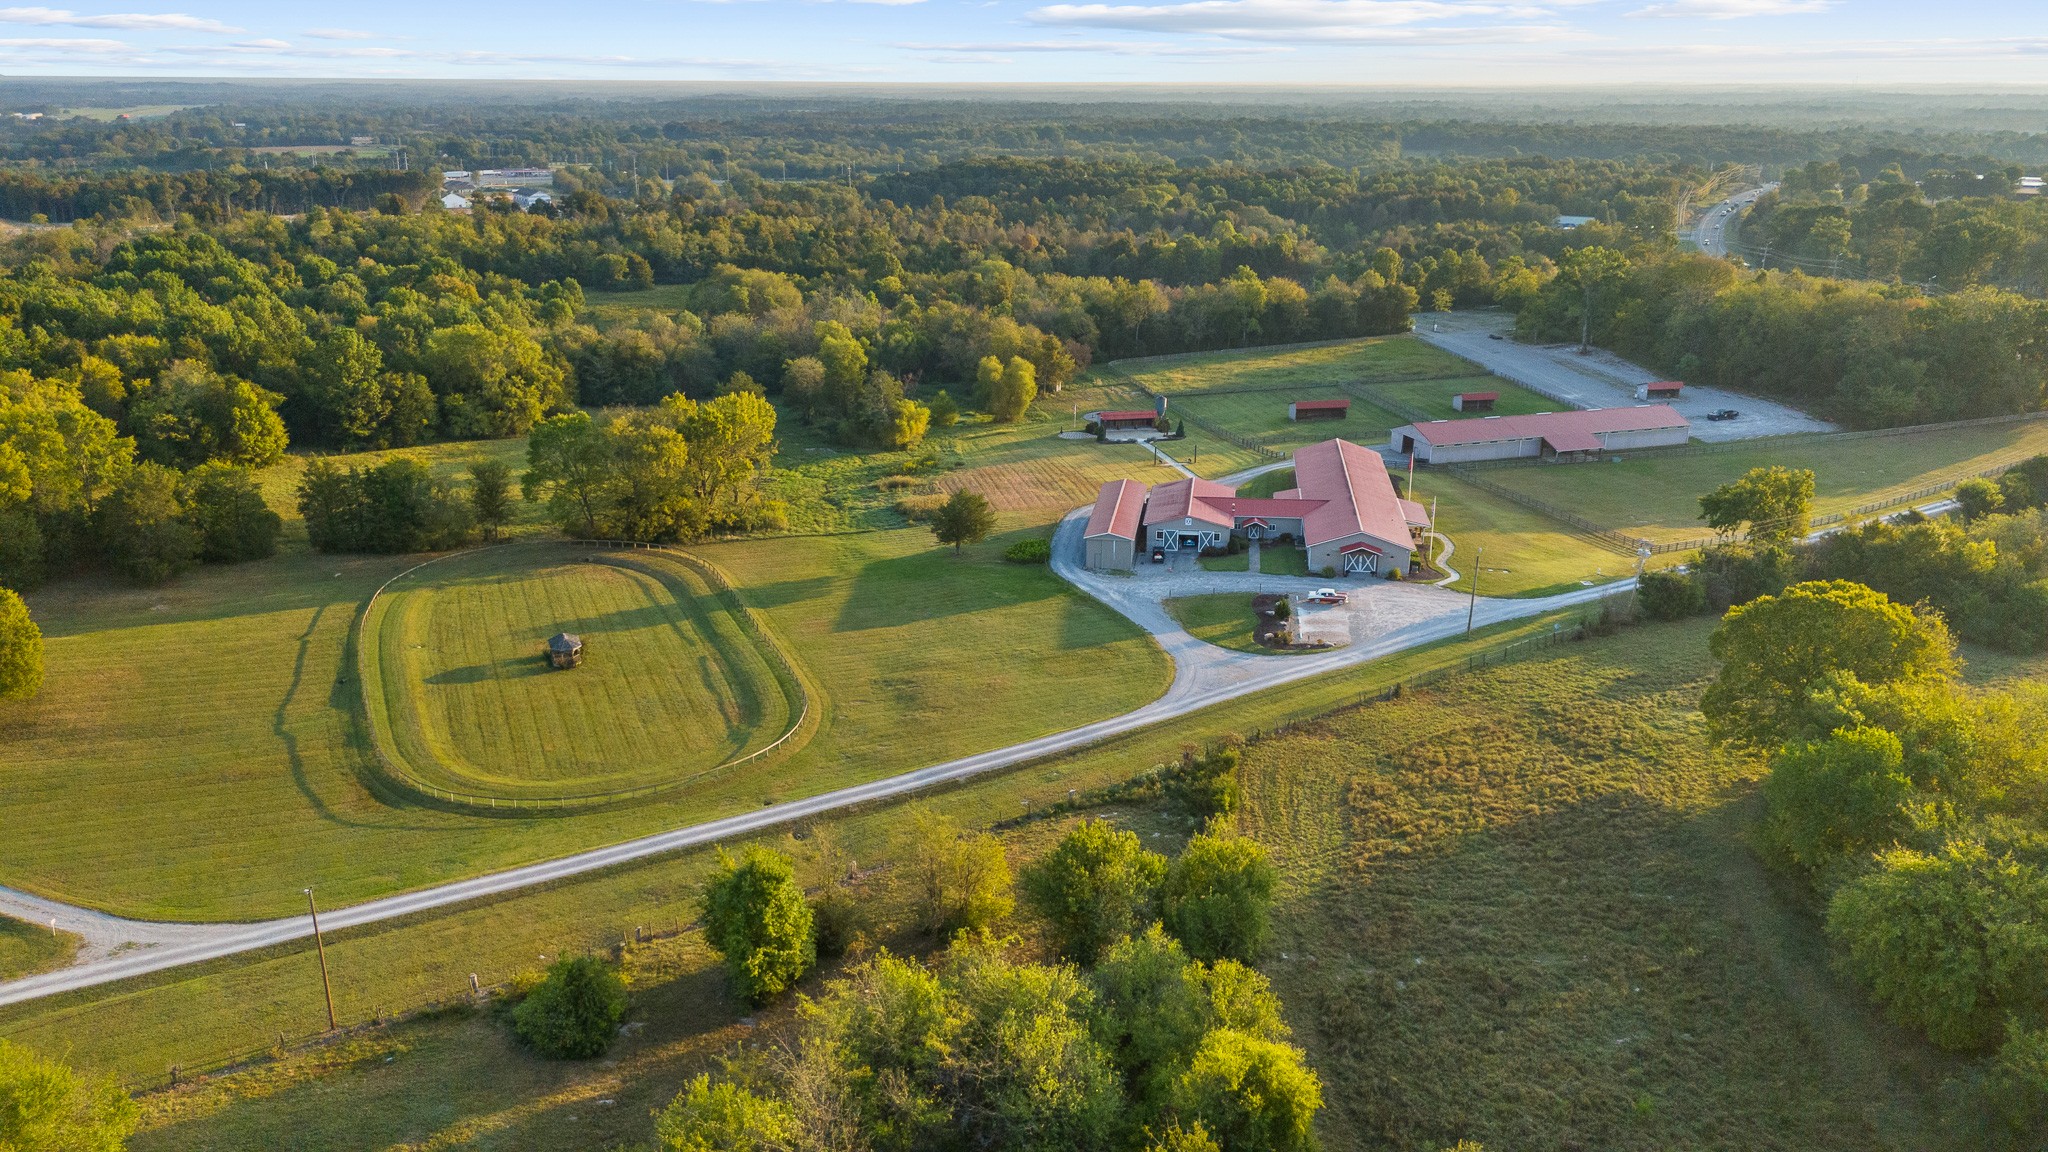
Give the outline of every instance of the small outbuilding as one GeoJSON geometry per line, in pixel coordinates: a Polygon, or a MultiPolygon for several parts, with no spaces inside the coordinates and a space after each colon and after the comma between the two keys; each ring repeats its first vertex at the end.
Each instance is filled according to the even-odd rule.
{"type": "Polygon", "coordinates": [[[1153,430],[1161,416],[1152,410],[1106,410],[1097,414],[1096,420],[1105,431],[1141,430],[1153,430]]]}
{"type": "Polygon", "coordinates": [[[1679,399],[1683,386],[1682,382],[1669,381],[1643,383],[1638,385],[1635,392],[1635,399],[1662,402],[1679,399]]]}
{"type": "Polygon", "coordinates": [[[1499,397],[1498,391],[1456,393],[1452,400],[1452,409],[1462,412],[1492,411],[1499,397]]]}
{"type": "Polygon", "coordinates": [[[1288,410],[1288,418],[1295,422],[1330,419],[1347,419],[1350,402],[1347,398],[1297,401],[1290,403],[1288,410]]]}
{"type": "Polygon", "coordinates": [[[577,667],[582,662],[584,645],[579,635],[562,632],[554,635],[547,642],[548,657],[552,667],[558,669],[567,669],[577,667]]]}

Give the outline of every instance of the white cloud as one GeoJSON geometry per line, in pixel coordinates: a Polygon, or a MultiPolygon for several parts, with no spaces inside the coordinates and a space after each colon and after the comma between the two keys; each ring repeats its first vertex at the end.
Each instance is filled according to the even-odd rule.
{"type": "Polygon", "coordinates": [[[1690,18],[1722,20],[1767,16],[1817,14],[1835,7],[1836,0],[1666,0],[1626,14],[1638,18],[1690,18]]]}
{"type": "Polygon", "coordinates": [[[1042,23],[1184,32],[1204,32],[1351,27],[1392,27],[1482,15],[1501,15],[1515,10],[1500,6],[1451,4],[1435,0],[1188,0],[1180,3],[1150,4],[1061,3],[1034,10],[1029,18],[1042,23]]]}
{"type": "Polygon", "coordinates": [[[0,23],[142,30],[169,29],[173,30],[232,33],[244,30],[218,21],[183,14],[146,14],[142,13],[87,15],[67,10],[38,7],[0,8],[0,23]]]}
{"type": "Polygon", "coordinates": [[[341,28],[316,28],[305,30],[302,34],[310,38],[326,40],[366,40],[383,38],[376,33],[365,31],[341,28]]]}
{"type": "Polygon", "coordinates": [[[106,39],[72,38],[0,38],[0,48],[8,48],[94,55],[132,51],[131,46],[121,41],[106,39]]]}
{"type": "Polygon", "coordinates": [[[986,62],[989,58],[1018,53],[1097,53],[1130,56],[1195,57],[1218,57],[1268,54],[1289,50],[1278,46],[1222,45],[1187,45],[1159,42],[1045,40],[1035,41],[968,43],[897,43],[893,47],[923,53],[935,53],[924,58],[938,62],[986,62]]]}

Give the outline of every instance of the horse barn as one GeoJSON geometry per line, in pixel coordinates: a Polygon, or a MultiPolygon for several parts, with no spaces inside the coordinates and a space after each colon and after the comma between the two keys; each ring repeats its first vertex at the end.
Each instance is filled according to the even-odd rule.
{"type": "Polygon", "coordinates": [[[1108,410],[1097,413],[1093,418],[1106,431],[1135,430],[1154,430],[1160,414],[1150,410],[1108,410]]]}
{"type": "Polygon", "coordinates": [[[1668,401],[1678,399],[1683,389],[1683,382],[1671,381],[1658,381],[1639,384],[1635,390],[1635,399],[1647,401],[1668,401]]]}
{"type": "Polygon", "coordinates": [[[1346,399],[1292,401],[1287,408],[1289,421],[1331,420],[1347,419],[1350,401],[1346,399]]]}
{"type": "Polygon", "coordinates": [[[1126,571],[1134,566],[1136,542],[1146,499],[1147,486],[1137,481],[1125,479],[1106,482],[1102,487],[1084,534],[1084,564],[1089,570],[1126,571]]]}
{"type": "Polygon", "coordinates": [[[1691,435],[1689,423],[1667,404],[1526,415],[1418,422],[1393,429],[1390,440],[1391,449],[1427,465],[1518,458],[1584,459],[1608,451],[1685,445],[1691,435]]]}
{"type": "Polygon", "coordinates": [[[1113,571],[1129,565],[1125,542],[1172,557],[1226,547],[1234,535],[1269,547],[1292,546],[1306,550],[1309,570],[1361,575],[1407,573],[1429,521],[1421,504],[1398,497],[1379,453],[1347,441],[1335,439],[1297,449],[1293,456],[1297,486],[1266,498],[1239,497],[1232,487],[1204,479],[1182,479],[1148,489],[1133,480],[1104,484],[1083,535],[1086,567],[1113,571]]]}

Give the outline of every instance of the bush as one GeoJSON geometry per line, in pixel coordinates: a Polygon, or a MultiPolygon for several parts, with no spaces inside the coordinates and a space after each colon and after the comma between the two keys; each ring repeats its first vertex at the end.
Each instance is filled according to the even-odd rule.
{"type": "Polygon", "coordinates": [[[904,489],[924,489],[928,482],[918,477],[899,474],[882,476],[874,483],[878,490],[885,493],[904,489]]]}
{"type": "Polygon", "coordinates": [[[903,497],[894,506],[896,512],[912,523],[926,523],[946,504],[948,497],[938,494],[922,494],[903,497]]]}
{"type": "Polygon", "coordinates": [[[0,1148],[13,1152],[118,1152],[138,1125],[139,1108],[111,1076],[95,1081],[84,1080],[62,1062],[44,1057],[12,1041],[0,1038],[0,1148]]]}
{"type": "Polygon", "coordinates": [[[1292,602],[1288,599],[1284,597],[1274,603],[1272,612],[1276,620],[1284,621],[1290,618],[1293,613],[1292,602]]]}
{"type": "Polygon", "coordinates": [[[2027,1029],[2013,1027],[1986,1077],[1986,1095],[2015,1135],[2031,1138],[2025,1146],[2037,1148],[2048,1146],[2048,1029],[2027,1029]]]}
{"type": "Polygon", "coordinates": [[[810,904],[816,953],[822,959],[835,960],[845,955],[857,939],[865,933],[868,918],[862,904],[846,889],[835,883],[825,888],[810,904]]]}
{"type": "Polygon", "coordinates": [[[1827,933],[1847,950],[1846,968],[1897,1021],[1923,1031],[1936,1045],[1951,1049],[1979,1049],[1998,1037],[2010,1012],[2040,1009],[2047,994],[2039,975],[2048,964],[2048,881],[2036,869],[2007,857],[1994,857],[1982,844],[1951,844],[1935,855],[1900,849],[1881,854],[1876,870],[1842,887],[1829,903],[1827,933]]]}
{"type": "Polygon", "coordinates": [[[1183,942],[1191,956],[1207,961],[1230,959],[1249,964],[1257,959],[1270,933],[1269,914],[1278,875],[1265,849],[1255,841],[1233,835],[1218,824],[1192,839],[1168,871],[1162,890],[1162,911],[1166,929],[1183,942]]]}
{"type": "Polygon", "coordinates": [[[700,902],[707,943],[723,956],[736,991],[749,1004],[761,1004],[780,994],[809,971],[816,961],[815,921],[786,856],[752,845],[737,861],[720,851],[718,871],[713,875],[700,902]]]}
{"type": "Polygon", "coordinates": [[[1301,1052],[1289,1045],[1219,1028],[1206,1036],[1178,1086],[1177,1110],[1183,1119],[1200,1123],[1221,1148],[1262,1152],[1313,1152],[1318,1147],[1312,1121],[1322,1102],[1319,1078],[1305,1063],[1301,1052]]]}
{"type": "Polygon", "coordinates": [[[1016,542],[1004,551],[1004,559],[1009,562],[1020,564],[1044,564],[1049,562],[1052,550],[1050,542],[1043,539],[1033,538],[1016,542]]]}
{"type": "Polygon", "coordinates": [[[42,635],[19,596],[11,590],[0,586],[0,699],[23,699],[34,695],[41,687],[44,677],[44,644],[42,635]]]}
{"type": "Polygon", "coordinates": [[[626,1011],[626,991],[620,977],[598,958],[589,955],[560,958],[512,1012],[514,1032],[538,1053],[554,1058],[585,1059],[603,1054],[611,1045],[626,1011]]]}
{"type": "Polygon", "coordinates": [[[957,423],[959,416],[959,405],[946,390],[940,390],[931,399],[928,405],[932,425],[939,428],[951,427],[957,423]]]}
{"type": "Polygon", "coordinates": [[[1704,612],[1706,607],[1705,589],[1701,581],[1691,574],[1673,571],[1646,572],[1640,579],[1637,588],[1637,601],[1650,619],[1667,621],[1687,618],[1704,612]]]}
{"type": "Polygon", "coordinates": [[[1062,955],[1084,964],[1092,963],[1117,939],[1134,933],[1148,920],[1167,865],[1163,857],[1145,850],[1134,832],[1117,830],[1107,822],[1089,819],[1070,831],[1051,852],[1031,866],[1024,874],[1024,888],[1031,905],[1050,922],[1053,937],[1062,955]]]}
{"type": "Polygon", "coordinates": [[[1240,794],[1235,772],[1240,754],[1234,746],[1215,749],[1200,757],[1189,757],[1166,773],[1161,787],[1168,804],[1200,824],[1220,815],[1228,815],[1236,810],[1240,794]]]}

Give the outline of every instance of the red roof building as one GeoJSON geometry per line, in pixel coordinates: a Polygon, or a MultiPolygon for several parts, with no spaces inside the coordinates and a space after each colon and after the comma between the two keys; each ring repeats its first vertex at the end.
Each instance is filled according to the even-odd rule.
{"type": "Polygon", "coordinates": [[[1423,463],[1453,463],[1524,457],[1574,457],[1605,451],[1683,445],[1690,437],[1689,422],[1667,404],[1473,419],[1419,422],[1394,429],[1389,443],[1393,450],[1423,463]]]}
{"type": "Polygon", "coordinates": [[[1452,400],[1452,408],[1457,411],[1491,411],[1499,398],[1498,391],[1482,391],[1455,394],[1452,400]]]}
{"type": "Polygon", "coordinates": [[[1288,416],[1291,421],[1298,421],[1322,419],[1347,419],[1350,399],[1326,399],[1324,400],[1308,400],[1291,402],[1288,407],[1288,416]]]}

